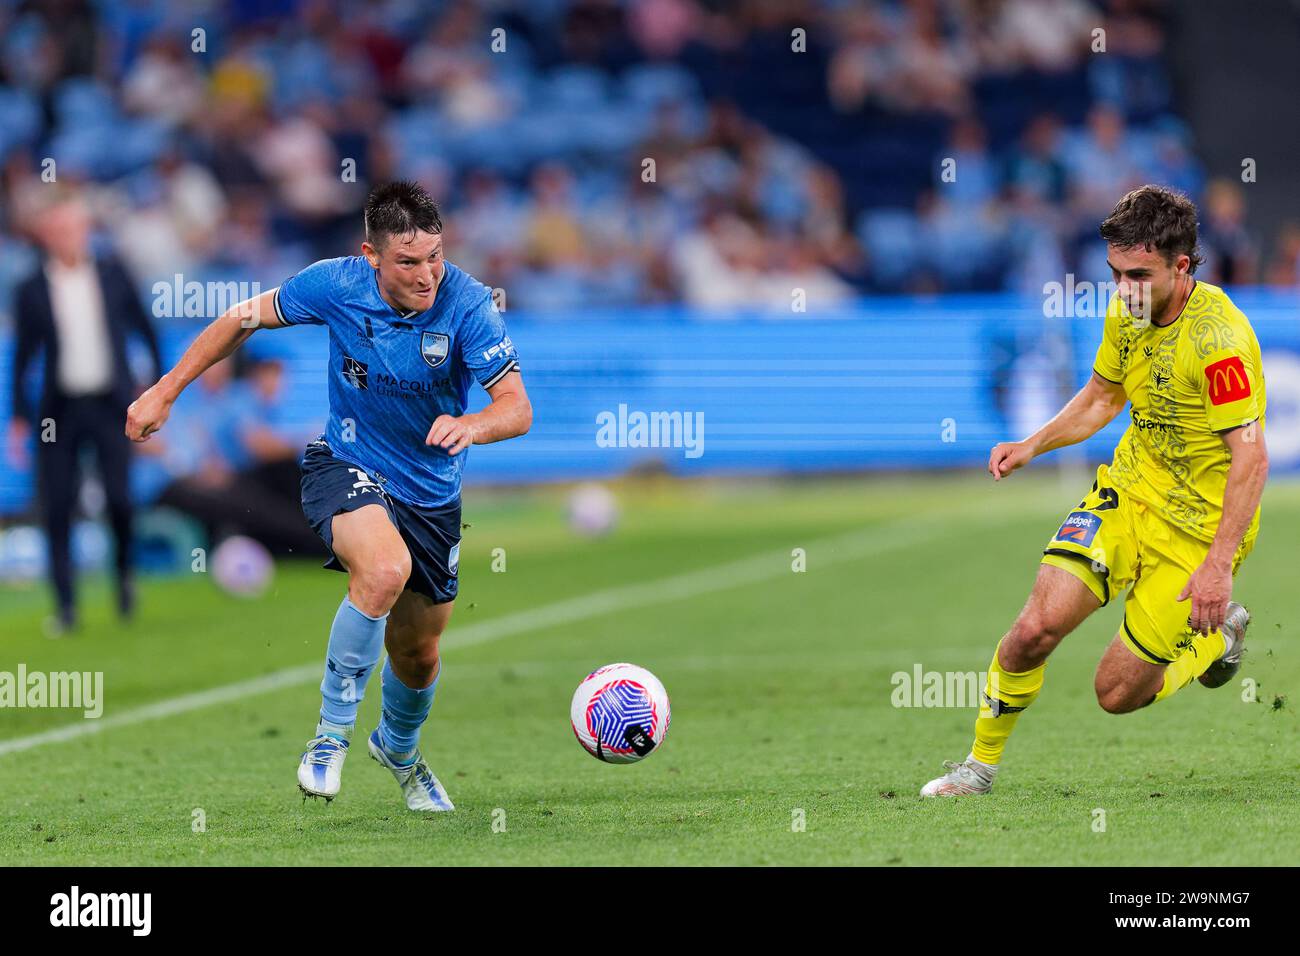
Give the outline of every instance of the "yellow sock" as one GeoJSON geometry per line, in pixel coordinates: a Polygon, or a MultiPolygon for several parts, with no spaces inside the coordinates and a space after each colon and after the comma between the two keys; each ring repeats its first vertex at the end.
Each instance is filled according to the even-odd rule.
{"type": "Polygon", "coordinates": [[[1043,683],[1045,663],[1027,672],[1017,673],[1006,672],[1000,667],[997,650],[989,667],[987,685],[975,727],[975,740],[971,751],[976,760],[993,766],[999,763],[1006,742],[1022,711],[1037,697],[1043,683]],[[996,702],[996,710],[989,704],[990,700],[996,702]]]}
{"type": "Polygon", "coordinates": [[[1198,635],[1180,657],[1166,667],[1162,686],[1155,696],[1153,703],[1168,697],[1204,673],[1213,662],[1223,655],[1226,649],[1226,642],[1222,633],[1217,630],[1207,635],[1198,635]]]}

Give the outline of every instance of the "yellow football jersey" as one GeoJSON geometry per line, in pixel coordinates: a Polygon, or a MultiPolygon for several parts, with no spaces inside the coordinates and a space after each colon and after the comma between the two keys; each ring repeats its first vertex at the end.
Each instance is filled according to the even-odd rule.
{"type": "MultiPolygon", "coordinates": [[[[1123,386],[1130,404],[1130,424],[1117,447],[1108,472],[1116,488],[1147,503],[1176,528],[1206,542],[1212,541],[1219,523],[1231,454],[1218,433],[1256,421],[1262,433],[1265,411],[1265,386],[1258,341],[1246,317],[1219,287],[1197,280],[1185,308],[1174,322],[1164,327],[1134,319],[1118,294],[1111,300],[1094,366],[1096,374],[1123,386]]],[[[1250,541],[1258,531],[1258,509],[1245,536],[1250,541]]]]}

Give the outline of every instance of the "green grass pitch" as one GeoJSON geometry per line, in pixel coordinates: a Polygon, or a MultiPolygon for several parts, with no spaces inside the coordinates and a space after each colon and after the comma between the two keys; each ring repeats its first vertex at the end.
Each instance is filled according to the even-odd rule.
{"type": "MultiPolygon", "coordinates": [[[[13,744],[50,729],[87,723],[71,710],[0,710],[0,863],[25,865],[634,864],[1103,865],[1296,864],[1300,837],[1297,619],[1294,544],[1300,537],[1300,487],[1276,482],[1266,491],[1261,539],[1238,579],[1236,594],[1255,613],[1243,676],[1258,682],[1256,703],[1235,683],[1211,692],[1195,684],[1157,706],[1123,717],[1103,713],[1092,694],[1092,671],[1122,612],[1116,601],[1066,640],[1051,659],[1042,695],[1016,728],[994,793],[981,799],[922,801],[917,788],[969,747],[973,708],[894,708],[891,675],[902,670],[984,671],[995,643],[1027,596],[1042,545],[1091,479],[1064,479],[1049,467],[996,484],[978,475],[746,484],[645,482],[619,488],[625,516],[614,535],[590,542],[568,531],[560,490],[466,495],[461,596],[444,648],[445,671],[422,748],[458,806],[454,814],[409,814],[392,779],[356,745],[334,803],[303,802],[295,786],[295,762],[315,723],[317,667],[345,578],[306,563],[280,565],[273,594],[253,602],[223,596],[204,575],[142,582],[140,618],[125,628],[112,621],[103,583],[83,588],[83,634],[54,642],[40,635],[47,597],[38,589],[0,592],[0,669],[104,671],[106,722],[159,702],[300,667],[298,680],[223,702],[15,751],[13,744]],[[605,766],[584,753],[567,726],[570,693],[590,669],[624,659],[652,668],[671,693],[674,719],[664,748],[636,766],[605,766]],[[494,548],[505,549],[506,572],[491,571],[494,548]],[[806,571],[792,571],[795,548],[805,549],[806,571]]],[[[375,725],[380,700],[376,680],[360,711],[358,739],[375,725]]]]}

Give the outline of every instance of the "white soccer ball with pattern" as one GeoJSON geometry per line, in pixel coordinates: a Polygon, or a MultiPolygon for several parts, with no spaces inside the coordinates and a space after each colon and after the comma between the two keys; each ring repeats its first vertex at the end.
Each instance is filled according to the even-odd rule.
{"type": "Polygon", "coordinates": [[[603,761],[611,763],[633,763],[645,758],[662,744],[668,729],[671,715],[669,698],[662,683],[647,669],[628,663],[617,663],[602,667],[588,675],[576,689],[571,706],[571,724],[578,741],[588,753],[603,761]]]}
{"type": "Polygon", "coordinates": [[[254,539],[240,535],[234,535],[223,540],[214,551],[211,559],[213,579],[223,591],[240,598],[256,598],[265,593],[271,585],[274,574],[274,559],[266,547],[254,539]]]}

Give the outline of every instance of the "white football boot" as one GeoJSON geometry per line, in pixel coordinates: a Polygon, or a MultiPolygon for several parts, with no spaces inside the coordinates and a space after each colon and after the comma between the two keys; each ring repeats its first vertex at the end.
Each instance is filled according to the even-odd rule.
{"type": "Polygon", "coordinates": [[[446,792],[417,749],[413,763],[406,765],[396,764],[380,741],[378,728],[368,738],[369,753],[374,759],[392,772],[400,786],[408,809],[416,811],[452,811],[454,807],[446,792]]]}
{"type": "Polygon", "coordinates": [[[338,794],[341,784],[341,769],[347,754],[349,743],[333,736],[322,734],[308,742],[298,768],[298,784],[304,796],[323,797],[328,803],[338,794]]]}
{"type": "Polygon", "coordinates": [[[944,767],[950,772],[929,782],[921,788],[920,794],[926,797],[967,795],[988,793],[991,789],[994,777],[998,768],[976,761],[972,753],[961,765],[951,761],[944,761],[944,767]]]}
{"type": "Polygon", "coordinates": [[[1224,635],[1226,645],[1224,654],[1209,666],[1198,679],[1201,684],[1207,687],[1216,688],[1225,684],[1234,677],[1241,665],[1245,650],[1244,640],[1246,630],[1250,620],[1249,612],[1241,605],[1235,602],[1229,602],[1225,619],[1220,629],[1224,635]]]}

